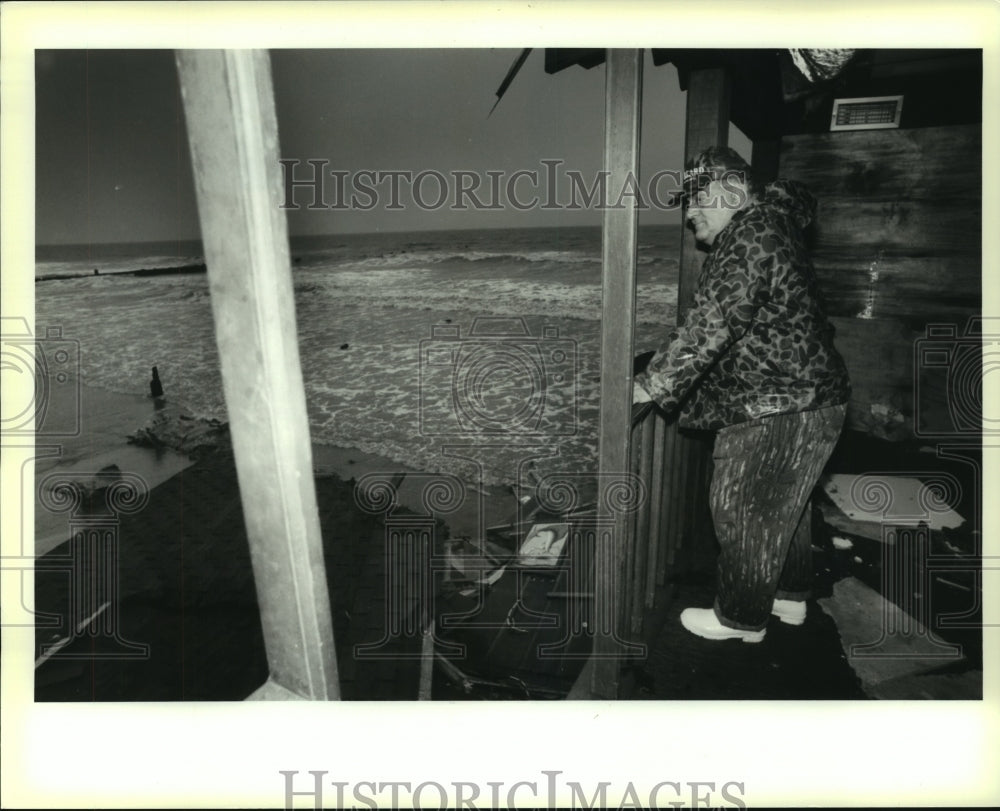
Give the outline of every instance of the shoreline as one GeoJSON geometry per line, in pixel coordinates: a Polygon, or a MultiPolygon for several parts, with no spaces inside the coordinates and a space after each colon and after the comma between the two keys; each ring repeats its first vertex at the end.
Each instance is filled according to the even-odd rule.
{"type": "MultiPolygon", "coordinates": [[[[140,477],[150,492],[197,464],[198,459],[169,448],[152,448],[129,443],[128,436],[148,425],[159,409],[149,396],[116,392],[98,386],[80,384],[79,431],[75,436],[58,437],[58,442],[36,442],[34,505],[34,555],[39,559],[69,539],[69,515],[49,511],[41,504],[39,495],[49,476],[90,484],[102,468],[115,464],[122,473],[140,477]]],[[[399,507],[418,512],[423,511],[421,479],[428,475],[423,471],[359,449],[311,442],[313,476],[317,483],[332,475],[347,483],[370,474],[405,475],[397,491],[399,507]]],[[[467,501],[444,519],[452,536],[480,537],[480,529],[506,521],[516,510],[517,502],[510,490],[502,486],[473,487],[466,482],[467,501]]],[[[76,404],[53,402],[52,408],[64,414],[76,404]]]]}
{"type": "MultiPolygon", "coordinates": [[[[81,430],[62,444],[60,455],[39,459],[36,484],[53,474],[83,485],[83,510],[102,542],[70,540],[68,513],[47,514],[55,529],[37,535],[34,579],[36,611],[59,620],[35,627],[36,646],[60,644],[60,655],[36,660],[34,701],[243,701],[268,679],[268,661],[262,631],[257,577],[269,577],[254,570],[237,473],[228,432],[207,421],[176,419],[184,411],[156,405],[152,398],[81,385],[81,430]],[[144,478],[150,497],[140,510],[108,515],[95,485],[109,484],[117,474],[144,478]],[[127,444],[126,435],[149,426],[148,441],[192,440],[193,458],[168,450],[127,444]],[[72,626],[67,606],[79,606],[91,631],[72,626]],[[94,571],[111,564],[114,579],[94,577],[94,571]],[[108,464],[118,465],[109,478],[97,474],[108,464]],[[86,663],[96,645],[102,656],[86,663]],[[168,417],[157,425],[150,420],[158,413],[168,417]],[[92,585],[75,592],[80,582],[92,585]]],[[[423,489],[434,477],[359,450],[311,443],[313,480],[341,694],[343,700],[412,700],[417,697],[420,638],[397,634],[385,641],[389,611],[411,616],[412,604],[396,604],[390,586],[399,571],[411,578],[415,558],[392,553],[387,514],[360,508],[354,483],[372,472],[384,480],[406,473],[398,489],[398,513],[427,513],[422,506],[423,489]],[[385,645],[379,657],[358,655],[358,646],[385,645]]],[[[518,505],[510,491],[491,493],[480,513],[479,492],[467,488],[467,503],[447,515],[434,514],[432,536],[437,550],[445,540],[509,518],[518,505]]],[[[412,525],[412,515],[398,516],[412,525]]]]}
{"type": "Polygon", "coordinates": [[[194,263],[186,265],[152,268],[142,268],[134,270],[113,270],[101,272],[96,268],[90,272],[55,273],[36,276],[33,281],[37,282],[89,278],[100,276],[109,277],[143,277],[169,275],[207,274],[207,266],[203,263],[194,263]]]}

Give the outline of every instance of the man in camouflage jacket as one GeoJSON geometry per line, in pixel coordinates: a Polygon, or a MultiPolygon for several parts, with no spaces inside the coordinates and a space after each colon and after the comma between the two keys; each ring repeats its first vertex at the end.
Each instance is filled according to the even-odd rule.
{"type": "Polygon", "coordinates": [[[832,328],[824,315],[802,232],[815,216],[816,201],[802,185],[779,180],[757,190],[749,180],[749,165],[732,149],[715,147],[703,152],[685,172],[686,220],[698,240],[709,247],[691,309],[636,380],[635,401],[653,400],[668,413],[679,411],[680,426],[717,431],[710,501],[720,546],[718,594],[713,609],[686,609],[681,618],[686,628],[706,638],[761,641],[770,613],[791,624],[803,623],[811,573],[808,497],[838,439],[851,390],[845,364],[833,345],[832,328]]]}

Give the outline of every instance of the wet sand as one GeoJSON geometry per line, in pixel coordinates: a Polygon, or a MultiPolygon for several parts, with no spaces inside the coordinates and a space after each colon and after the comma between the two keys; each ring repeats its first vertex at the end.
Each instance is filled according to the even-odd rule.
{"type": "MultiPolygon", "coordinates": [[[[91,482],[99,469],[114,463],[123,475],[141,476],[151,491],[145,508],[116,518],[115,584],[111,593],[74,595],[74,580],[89,582],[85,569],[101,564],[69,543],[69,515],[36,509],[36,607],[45,621],[36,625],[36,701],[124,700],[242,700],[267,679],[267,664],[233,455],[228,442],[194,460],[175,452],[128,445],[126,436],[146,425],[158,410],[152,399],[82,386],[79,434],[51,443],[53,455],[38,459],[35,482],[40,486],[53,476],[91,482]],[[71,627],[74,618],[91,617],[90,630],[101,629],[96,635],[71,627]],[[46,658],[47,645],[63,644],[56,655],[46,658]],[[69,611],[81,599],[88,605],[69,611]]],[[[407,474],[400,485],[397,510],[422,513],[422,491],[429,478],[381,457],[352,449],[313,445],[315,483],[343,697],[359,699],[414,699],[418,674],[413,656],[394,656],[420,640],[406,636],[387,640],[384,655],[358,659],[354,647],[378,642],[386,636],[389,599],[385,516],[363,512],[355,500],[356,481],[368,474],[407,474]]],[[[478,526],[500,522],[517,508],[512,494],[499,488],[489,499],[470,487],[467,500],[434,535],[478,534],[478,526]]]]}
{"type": "MultiPolygon", "coordinates": [[[[140,477],[151,491],[193,464],[193,460],[173,450],[147,448],[129,444],[126,437],[148,423],[156,414],[157,406],[150,397],[112,392],[100,387],[80,386],[79,431],[75,436],[57,437],[37,443],[35,469],[35,556],[44,555],[66,540],[69,532],[67,514],[48,511],[42,504],[39,496],[43,489],[50,489],[54,479],[68,478],[87,483],[104,467],[116,464],[121,472],[140,477]]],[[[406,474],[398,490],[399,506],[415,512],[423,512],[423,489],[428,480],[420,471],[377,455],[358,450],[313,443],[312,447],[313,469],[319,477],[334,475],[345,481],[358,480],[369,474],[406,474]]],[[[503,522],[515,513],[517,504],[509,489],[502,487],[479,488],[472,486],[467,489],[465,502],[446,518],[452,536],[481,537],[481,528],[503,522]]],[[[78,406],[74,401],[65,398],[52,402],[53,416],[67,425],[68,414],[78,406]]]]}
{"type": "MultiPolygon", "coordinates": [[[[35,483],[35,555],[41,557],[67,539],[68,531],[68,515],[47,510],[39,500],[43,490],[50,490],[54,481],[67,479],[84,483],[90,481],[102,468],[114,464],[123,472],[139,476],[151,490],[192,464],[190,459],[170,450],[157,451],[127,444],[127,435],[146,423],[156,413],[152,398],[110,392],[96,387],[81,386],[78,405],[79,431],[75,436],[55,436],[48,440],[40,439],[36,442],[35,483]]],[[[77,409],[77,401],[63,398],[53,400],[51,407],[63,425],[71,424],[71,409],[77,409]]]]}

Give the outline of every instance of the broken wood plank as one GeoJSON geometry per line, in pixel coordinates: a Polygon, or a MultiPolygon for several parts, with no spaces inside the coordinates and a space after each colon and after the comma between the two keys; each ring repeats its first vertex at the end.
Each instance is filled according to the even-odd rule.
{"type": "Polygon", "coordinates": [[[849,577],[834,583],[833,596],[817,600],[821,607],[836,623],[847,659],[867,692],[882,682],[930,670],[962,659],[959,647],[937,638],[923,625],[856,578],[849,577]]]}

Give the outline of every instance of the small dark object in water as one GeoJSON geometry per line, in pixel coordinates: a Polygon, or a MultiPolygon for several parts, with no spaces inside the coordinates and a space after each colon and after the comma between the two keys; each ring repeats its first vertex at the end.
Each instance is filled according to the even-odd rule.
{"type": "Polygon", "coordinates": [[[163,388],[159,376],[157,367],[155,365],[152,369],[152,378],[150,382],[150,393],[152,398],[158,398],[163,396],[163,388]]]}
{"type": "Polygon", "coordinates": [[[452,323],[452,319],[448,318],[444,319],[445,323],[452,323]]]}
{"type": "Polygon", "coordinates": [[[95,268],[93,271],[94,276],[95,275],[99,275],[99,269],[95,268]]]}
{"type": "Polygon", "coordinates": [[[344,343],[338,347],[342,350],[346,350],[349,348],[349,344],[348,343],[344,343]]]}

